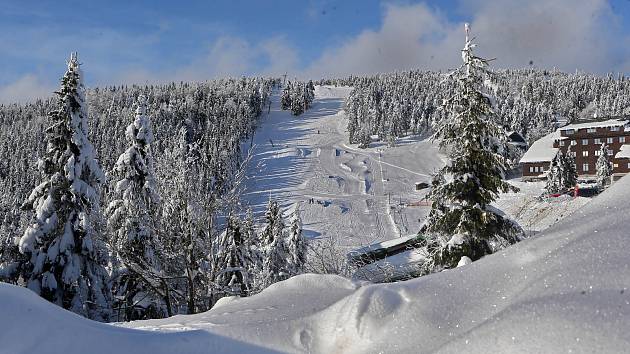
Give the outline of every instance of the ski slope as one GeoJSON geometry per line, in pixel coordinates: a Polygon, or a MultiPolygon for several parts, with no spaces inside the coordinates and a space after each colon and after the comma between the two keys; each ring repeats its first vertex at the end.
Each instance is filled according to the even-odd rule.
{"type": "Polygon", "coordinates": [[[194,315],[181,315],[166,319],[132,322],[116,326],[89,321],[49,303],[24,288],[0,283],[0,353],[20,354],[25,353],[131,353],[142,354],[181,353],[193,354],[212,353],[488,353],[622,353],[630,346],[630,258],[627,251],[630,243],[627,232],[630,227],[630,177],[625,177],[579,210],[534,237],[463,267],[404,282],[372,285],[349,280],[338,276],[305,274],[273,285],[257,295],[244,299],[224,298],[210,311],[194,315]]]}
{"type": "MultiPolygon", "coordinates": [[[[335,244],[345,251],[378,242],[417,233],[430,208],[427,203],[417,203],[423,200],[428,190],[415,191],[415,182],[430,182],[430,175],[445,164],[445,158],[428,137],[409,137],[398,139],[396,147],[386,147],[383,143],[375,142],[367,150],[348,144],[347,119],[343,110],[344,100],[352,89],[348,87],[317,86],[314,106],[301,116],[294,116],[280,109],[278,91],[273,97],[270,113],[263,118],[253,139],[245,145],[245,150],[253,144],[252,157],[247,173],[246,191],[243,196],[244,204],[252,207],[258,217],[262,216],[269,198],[277,199],[287,212],[299,207],[307,237],[318,240],[333,238],[335,244]]],[[[508,181],[520,188],[522,192],[502,194],[494,204],[521,225],[530,236],[543,230],[571,214],[587,203],[589,198],[539,200],[544,185],[540,183],[524,183],[517,179],[508,181]]]]}
{"type": "Polygon", "coordinates": [[[376,143],[369,149],[360,149],[348,144],[347,121],[343,109],[344,100],[352,89],[347,87],[317,86],[315,103],[305,114],[296,117],[285,111],[280,110],[278,93],[273,98],[270,114],[264,117],[253,139],[252,159],[248,169],[248,179],[243,197],[245,205],[250,205],[258,216],[263,215],[269,197],[278,200],[286,210],[295,205],[299,208],[303,219],[306,236],[314,239],[334,237],[342,247],[352,248],[417,232],[420,218],[424,220],[428,207],[403,207],[407,203],[420,201],[427,191],[415,192],[415,182],[428,182],[432,173],[444,163],[432,142],[412,138],[400,139],[397,147],[388,148],[376,143]]]}

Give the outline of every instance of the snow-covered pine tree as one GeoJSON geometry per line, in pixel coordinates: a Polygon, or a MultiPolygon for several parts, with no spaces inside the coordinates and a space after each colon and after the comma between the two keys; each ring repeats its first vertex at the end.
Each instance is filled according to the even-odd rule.
{"type": "Polygon", "coordinates": [[[288,276],[287,269],[288,254],[284,238],[284,230],[285,226],[281,211],[277,202],[270,200],[268,204],[265,216],[267,223],[262,235],[263,265],[262,277],[264,288],[276,282],[287,279],[288,276]]]}
{"type": "Polygon", "coordinates": [[[281,100],[281,109],[283,110],[287,110],[291,108],[292,106],[291,94],[292,92],[292,86],[291,82],[288,82],[284,88],[282,93],[281,100]]]}
{"type": "Polygon", "coordinates": [[[201,183],[211,178],[204,178],[200,171],[201,165],[197,144],[186,129],[181,128],[177,137],[178,145],[168,152],[165,157],[165,165],[169,171],[165,171],[162,189],[164,200],[162,213],[165,255],[167,262],[168,273],[184,276],[186,281],[185,290],[187,298],[186,305],[187,313],[191,314],[206,308],[206,302],[210,284],[214,280],[213,265],[216,260],[213,244],[215,240],[214,233],[214,217],[217,206],[215,194],[204,191],[201,183]]]}
{"type": "Polygon", "coordinates": [[[28,262],[27,257],[20,253],[18,245],[19,237],[17,236],[19,231],[19,216],[15,210],[10,210],[5,213],[3,220],[0,223],[0,281],[19,285],[24,283],[24,279],[20,278],[25,273],[23,268],[28,262]]]}
{"type": "Polygon", "coordinates": [[[313,83],[310,79],[306,86],[307,90],[307,101],[309,106],[314,101],[315,95],[315,88],[313,83]]]}
{"type": "Polygon", "coordinates": [[[33,210],[35,214],[32,223],[28,225],[19,242],[19,251],[29,257],[24,276],[28,288],[50,301],[74,312],[95,320],[105,321],[109,319],[111,311],[111,294],[108,285],[108,275],[104,266],[107,260],[104,243],[99,234],[99,187],[106,179],[95,156],[94,148],[88,139],[88,115],[82,74],[76,53],[72,53],[66,72],[61,81],[60,91],[56,92],[58,108],[49,113],[50,126],[46,129],[47,149],[38,164],[43,180],[32,192],[23,205],[24,209],[33,210]]]}
{"type": "Polygon", "coordinates": [[[248,207],[242,225],[242,230],[244,238],[244,245],[249,250],[251,258],[251,262],[248,269],[253,282],[256,277],[262,270],[262,256],[260,248],[260,240],[255,229],[255,223],[252,209],[248,207]]]}
{"type": "Polygon", "coordinates": [[[153,312],[163,306],[164,294],[162,278],[161,242],[158,238],[156,215],[160,199],[156,189],[151,151],[150,146],[154,140],[150,117],[147,116],[147,106],[146,97],[142,95],[138,98],[134,119],[126,128],[125,135],[131,146],[120,155],[111,174],[118,179],[113,189],[115,197],[108,206],[106,213],[108,217],[108,226],[111,232],[110,243],[121,264],[114,271],[114,294],[123,299],[120,305],[124,306],[127,320],[156,317],[143,312],[153,312]],[[142,299],[142,306],[133,306],[142,299]]]}
{"type": "Polygon", "coordinates": [[[292,92],[290,93],[291,101],[291,110],[293,115],[297,116],[301,114],[305,111],[306,107],[305,96],[305,92],[304,85],[300,82],[295,82],[293,88],[292,92]]]}
{"type": "Polygon", "coordinates": [[[427,219],[420,232],[432,257],[432,264],[426,272],[455,267],[463,255],[476,260],[507,244],[512,244],[519,240],[520,228],[491,207],[490,203],[495,200],[500,192],[518,191],[502,179],[506,170],[506,159],[500,154],[505,145],[505,133],[497,123],[490,99],[483,91],[484,80],[491,76],[488,68],[488,60],[475,56],[473,52],[474,45],[468,35],[468,25],[466,25],[466,40],[462,53],[463,65],[450,76],[455,79],[454,94],[442,104],[449,118],[442,121],[433,138],[438,140],[441,148],[447,150],[450,162],[435,175],[432,189],[429,196],[433,202],[433,206],[427,219]]]}
{"type": "Polygon", "coordinates": [[[287,241],[287,250],[289,255],[288,266],[288,271],[290,276],[297,275],[303,273],[307,255],[307,249],[306,240],[303,235],[302,228],[302,221],[299,213],[299,209],[296,208],[292,216],[289,233],[289,237],[287,241]]]}
{"type": "Polygon", "coordinates": [[[359,135],[358,140],[358,148],[364,149],[369,148],[371,141],[371,137],[369,133],[367,132],[367,128],[361,128],[358,134],[359,135]]]}
{"type": "Polygon", "coordinates": [[[563,185],[563,172],[561,168],[562,164],[561,153],[558,153],[552,160],[550,163],[549,169],[547,173],[546,187],[545,188],[547,194],[553,194],[561,192],[563,185]]]}
{"type": "Polygon", "coordinates": [[[562,168],[563,176],[563,187],[566,189],[570,189],[575,187],[577,183],[578,176],[575,159],[571,150],[571,146],[569,146],[566,154],[564,154],[562,160],[563,164],[562,168]]]}
{"type": "Polygon", "coordinates": [[[612,175],[613,170],[612,165],[608,157],[608,153],[609,147],[603,142],[600,147],[600,155],[598,158],[596,165],[596,178],[599,189],[602,190],[610,183],[610,178],[612,175]]]}
{"type": "Polygon", "coordinates": [[[219,296],[238,296],[243,297],[248,295],[251,288],[251,277],[248,270],[251,266],[252,261],[243,230],[242,225],[239,219],[233,216],[228,216],[226,228],[220,238],[221,248],[218,257],[216,283],[219,296]]]}

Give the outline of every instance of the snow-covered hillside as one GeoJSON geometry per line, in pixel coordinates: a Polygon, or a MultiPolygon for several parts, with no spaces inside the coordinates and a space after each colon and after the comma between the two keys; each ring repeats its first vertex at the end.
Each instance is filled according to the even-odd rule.
{"type": "MultiPolygon", "coordinates": [[[[367,150],[348,144],[347,118],[343,108],[344,100],[352,89],[347,87],[316,86],[316,99],[311,109],[298,117],[280,109],[278,96],[274,97],[270,114],[263,118],[253,140],[255,146],[248,173],[247,191],[244,196],[245,204],[251,206],[258,215],[262,215],[269,197],[280,201],[286,210],[295,205],[300,209],[306,236],[315,239],[333,238],[336,244],[345,250],[416,233],[431,207],[426,203],[420,203],[428,190],[415,191],[415,182],[429,182],[432,174],[444,164],[444,159],[433,142],[427,137],[410,137],[398,139],[396,147],[386,147],[384,143],[375,142],[367,150]]],[[[539,232],[569,215],[590,200],[586,198],[540,201],[538,197],[544,185],[537,183],[523,183],[517,180],[509,181],[521,188],[521,192],[503,194],[495,204],[530,233],[539,232]]]]}
{"type": "Polygon", "coordinates": [[[405,207],[401,205],[416,202],[423,198],[427,190],[415,192],[415,182],[428,182],[431,174],[444,163],[431,141],[411,138],[400,139],[397,147],[387,148],[378,142],[368,149],[359,149],[348,144],[347,120],[343,110],[344,99],[352,89],[347,87],[316,86],[316,99],[311,109],[299,116],[293,116],[287,111],[280,110],[278,97],[274,98],[270,114],[264,117],[253,141],[255,147],[248,174],[249,179],[244,197],[245,203],[251,206],[258,215],[262,213],[269,198],[277,199],[286,208],[298,204],[304,222],[305,234],[312,238],[334,237],[341,247],[351,248],[416,232],[420,222],[428,212],[428,207],[405,207]]]}
{"type": "Polygon", "coordinates": [[[273,285],[258,295],[242,299],[225,298],[212,310],[201,314],[127,323],[126,327],[148,330],[140,331],[91,322],[48,303],[26,289],[0,284],[0,353],[132,353],[211,353],[282,352],[342,353],[495,352],[624,352],[630,345],[630,258],[626,252],[630,243],[627,233],[630,224],[626,217],[630,212],[630,178],[626,177],[570,216],[534,237],[467,266],[401,283],[366,285],[335,276],[303,275],[273,285]]]}

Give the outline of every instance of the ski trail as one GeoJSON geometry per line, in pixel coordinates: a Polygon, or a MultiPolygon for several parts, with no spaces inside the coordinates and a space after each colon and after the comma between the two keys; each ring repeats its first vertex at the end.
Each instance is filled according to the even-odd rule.
{"type": "Polygon", "coordinates": [[[285,211],[297,204],[300,209],[306,236],[315,239],[333,237],[340,246],[350,248],[398,237],[402,230],[412,230],[420,225],[416,220],[424,218],[427,210],[420,208],[409,208],[389,201],[413,202],[422,198],[425,192],[416,192],[413,187],[415,182],[428,180],[431,171],[442,164],[435,148],[429,143],[423,141],[406,144],[379,152],[373,149],[359,150],[347,144],[348,138],[344,128],[347,121],[343,110],[344,97],[350,91],[346,88],[317,87],[316,98],[311,109],[297,117],[280,109],[280,91],[273,93],[270,113],[262,118],[256,133],[252,139],[253,149],[242,199],[245,206],[251,207],[257,217],[262,218],[269,198],[277,200],[285,211]]]}

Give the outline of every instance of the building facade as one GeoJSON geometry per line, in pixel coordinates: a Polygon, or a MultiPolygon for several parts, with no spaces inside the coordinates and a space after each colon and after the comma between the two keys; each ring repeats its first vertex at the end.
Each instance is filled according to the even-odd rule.
{"type": "Polygon", "coordinates": [[[523,169],[523,180],[545,179],[550,163],[560,150],[564,154],[570,153],[575,159],[578,176],[583,178],[594,177],[596,173],[596,164],[600,154],[602,142],[608,147],[606,153],[613,166],[613,175],[616,179],[630,172],[630,146],[625,147],[626,144],[630,144],[630,132],[629,119],[625,118],[594,121],[567,125],[544,137],[533,144],[520,161],[523,169]]]}

